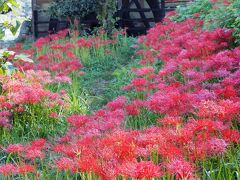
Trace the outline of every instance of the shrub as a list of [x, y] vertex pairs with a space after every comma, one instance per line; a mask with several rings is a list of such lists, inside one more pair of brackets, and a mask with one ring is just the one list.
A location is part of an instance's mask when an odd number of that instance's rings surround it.
[[231, 29], [234, 29], [234, 35], [236, 38], [235, 42], [238, 43], [240, 42], [240, 0], [233, 0], [225, 1], [219, 0], [215, 1], [209, 0], [203, 0], [201, 1], [195, 1], [188, 6], [186, 7], [178, 7], [177, 10], [177, 15], [173, 17], [172, 16], [172, 20], [180, 22], [180, 21], [184, 21], [185, 19], [193, 17], [197, 17], [200, 19], [204, 20], [204, 28], [209, 29], [214, 29], [219, 27]]
[[50, 9], [51, 14], [56, 17], [61, 17], [78, 18], [82, 18], [86, 15], [99, 9], [99, 6], [100, 4], [98, 0], [93, 0], [89, 1], [85, 0], [53, 0], [51, 3]]
[[76, 19], [81, 21], [85, 16], [91, 13], [96, 13], [98, 19], [101, 26], [106, 30], [110, 32], [111, 32], [114, 27], [115, 23], [115, 21], [113, 17], [116, 11], [116, 9], [117, 5], [115, 0], [54, 0], [51, 2], [50, 11], [51, 15], [55, 17], [62, 17], [67, 18], [72, 21], [75, 19], [76, 21]]

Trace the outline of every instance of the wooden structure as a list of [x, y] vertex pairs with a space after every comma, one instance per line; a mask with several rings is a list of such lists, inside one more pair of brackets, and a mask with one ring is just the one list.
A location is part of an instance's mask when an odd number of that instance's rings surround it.
[[[189, 0], [174, 0], [176, 1], [170, 0], [118, 0], [118, 10], [116, 14], [119, 17], [118, 26], [122, 28], [128, 27], [128, 34], [133, 35], [138, 35], [146, 33], [146, 31], [156, 23], [161, 21], [164, 17], [166, 12], [171, 11], [175, 9], [177, 5], [189, 2]], [[68, 22], [63, 19], [52, 19], [48, 14], [46, 10], [51, 0], [32, 0], [33, 18], [33, 29], [34, 37], [36, 38], [47, 35], [49, 32], [53, 32], [58, 31], [64, 29], [68, 27]], [[97, 21], [96, 17], [93, 13], [85, 17], [81, 22], [87, 26], [92, 26], [97, 25]]]

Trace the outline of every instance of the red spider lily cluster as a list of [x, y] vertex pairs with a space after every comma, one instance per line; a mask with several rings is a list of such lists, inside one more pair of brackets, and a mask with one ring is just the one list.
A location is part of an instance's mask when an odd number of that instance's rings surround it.
[[[51, 108], [53, 109], [57, 106], [68, 107], [68, 95], [65, 93], [54, 93], [48, 90], [45, 86], [60, 83], [66, 83], [71, 84], [72, 80], [71, 76], [72, 74], [80, 76], [84, 74], [81, 70], [83, 67], [81, 61], [77, 55], [81, 54], [81, 50], [91, 50], [103, 47], [104, 46], [116, 44], [114, 40], [109, 40], [103, 37], [103, 35], [88, 39], [75, 37], [70, 39], [66, 37], [70, 32], [69, 30], [64, 30], [57, 33], [37, 40], [34, 44], [32, 48], [27, 50], [23, 49], [22, 45], [18, 43], [14, 46], [8, 49], [17, 53], [8, 58], [13, 61], [12, 62], [21, 72], [14, 72], [11, 76], [1, 75], [0, 79], [2, 83], [2, 90], [0, 98], [0, 110], [1, 114], [0, 119], [0, 127], [12, 127], [11, 117], [14, 112], [20, 113], [24, 111], [26, 105], [43, 104], [42, 108]], [[28, 55], [36, 60], [35, 62], [27, 62], [22, 60], [14, 61], [14, 56], [19, 53], [23, 53]], [[56, 112], [51, 112], [48, 117], [56, 119], [58, 116]], [[8, 114], [4, 113], [7, 111], [9, 112]], [[109, 52], [105, 53], [109, 55]]]
[[12, 144], [8, 146], [8, 147], [4, 149], [5, 152], [17, 155], [19, 156], [19, 165], [15, 165], [10, 163], [5, 164], [0, 167], [0, 174], [7, 176], [13, 174], [20, 174], [25, 175], [31, 172], [32, 173], [36, 173], [36, 165], [34, 165], [27, 163], [23, 162], [22, 159], [23, 158], [30, 160], [33, 160], [37, 158], [41, 159], [45, 157], [45, 155], [43, 151], [46, 147], [46, 143], [44, 139], [38, 139], [24, 146], [20, 144]]
[[[119, 177], [142, 179], [149, 179], [169, 175], [181, 179], [194, 179], [198, 177], [197, 173], [199, 169], [198, 162], [209, 158], [223, 155], [233, 145], [239, 143], [240, 135], [239, 131], [232, 128], [232, 122], [239, 123], [240, 107], [239, 89], [240, 85], [240, 47], [231, 49], [233, 39], [231, 30], [225, 29], [217, 29], [209, 31], [201, 29], [203, 22], [195, 19], [191, 19], [178, 23], [166, 20], [150, 30], [148, 34], [139, 38], [139, 43], [145, 46], [145, 50], [140, 50], [136, 52], [142, 56], [139, 66], [131, 71], [139, 77], [133, 78], [130, 84], [124, 87], [125, 90], [133, 91], [137, 94], [145, 94], [139, 98], [129, 98], [121, 96], [110, 102], [101, 109], [90, 115], [73, 115], [67, 118], [70, 127], [64, 136], [51, 145], [51, 153], [58, 157], [51, 166], [59, 171], [69, 171], [73, 173], [86, 172], [100, 177], [107, 180], [115, 179]], [[37, 140], [28, 145], [13, 144], [4, 149], [7, 153], [17, 153], [21, 158], [22, 163], [18, 166], [10, 164], [0, 166], [0, 173], [4, 175], [15, 173], [23, 174], [30, 172], [36, 173], [36, 169], [31, 161], [44, 158], [45, 140]], [[76, 59], [75, 55], [69, 49], [79, 46], [88, 47], [92, 46], [99, 47], [91, 44], [96, 40], [88, 40], [80, 39], [75, 43], [68, 42], [64, 45], [57, 44], [58, 36], [52, 35], [51, 39], [40, 39], [36, 44], [36, 48], [43, 48], [45, 43], [51, 43], [50, 49], [58, 49], [61, 54], [57, 55], [60, 60], [67, 56], [71, 59]], [[124, 128], [125, 122], [128, 118], [136, 117], [148, 119], [146, 111], [154, 114], [158, 117], [156, 125], [142, 130], [132, 130]], [[56, 53], [37, 57], [39, 62], [48, 61], [49, 56], [56, 57]], [[18, 101], [36, 102], [35, 96], [28, 95], [26, 99], [17, 98]], [[57, 71], [66, 66], [65, 61], [55, 63]], [[36, 98], [41, 98], [41, 95], [46, 96], [45, 92], [40, 89]], [[21, 93], [31, 93], [31, 89], [22, 88]], [[3, 112], [0, 116], [3, 120], [9, 114]], [[38, 83], [42, 77], [36, 77], [36, 85], [41, 87]], [[9, 93], [9, 99], [20, 94]], [[51, 78], [44, 78], [40, 81], [51, 81]], [[73, 62], [69, 63], [74, 67], [80, 67]], [[34, 78], [31, 71], [27, 78]], [[18, 85], [18, 80], [14, 80], [14, 87]], [[6, 88], [13, 83], [5, 83]], [[99, 44], [112, 43], [114, 42], [101, 42]], [[1, 97], [0, 101], [5, 101], [5, 97]], [[157, 61], [162, 65], [156, 66]], [[38, 62], [34, 65], [43, 65]], [[51, 94], [46, 94], [52, 99]], [[49, 66], [42, 66], [48, 69]], [[62, 74], [67, 75], [68, 71]], [[49, 70], [55, 71], [55, 68]]]
[[1, 114], [0, 123], [0, 127], [11, 127], [13, 122], [10, 121], [11, 117], [15, 112], [20, 114], [25, 111], [25, 108], [34, 105], [41, 105], [41, 108], [49, 109], [56, 109], [56, 107], [63, 107], [68, 108], [68, 95], [61, 93], [55, 93], [50, 91], [45, 88], [46, 85], [52, 84], [58, 82], [57, 80], [52, 78], [49, 72], [45, 71], [37, 71], [29, 70], [23, 73], [18, 72], [14, 73], [10, 76], [6, 75], [1, 75], [0, 78], [2, 84], [1, 88], [0, 103], [0, 116]]
[[[83, 67], [80, 60], [77, 55], [83, 50], [87, 50], [100, 48], [103, 46], [116, 44], [114, 40], [108, 40], [98, 36], [89, 39], [81, 38], [77, 38], [67, 39], [66, 36], [71, 32], [68, 30], [64, 30], [54, 34], [37, 40], [31, 49], [24, 50], [21, 44], [17, 43], [14, 47], [9, 48], [9, 50], [19, 53], [24, 53], [37, 60], [33, 63], [20, 60], [16, 61], [12, 60], [14, 65], [22, 72], [20, 73], [14, 73], [13, 75], [9, 76], [2, 75], [0, 78], [3, 85], [3, 90], [0, 97], [0, 111], [11, 111], [10, 115], [1, 115], [0, 125], [6, 127], [10, 127], [12, 123], [9, 119], [12, 112], [23, 112], [26, 104], [30, 105], [33, 104], [44, 104], [44, 107], [51, 107], [53, 108], [58, 105], [67, 107], [68, 102], [64, 101], [64, 100], [68, 99], [66, 93], [54, 93], [47, 90], [45, 86], [50, 84], [63, 83], [71, 84], [72, 80], [69, 75], [74, 74], [80, 76], [84, 74], [81, 70]], [[55, 118], [57, 117], [57, 113], [52, 112], [49, 117]], [[8, 59], [14, 59], [14, 54]], [[109, 52], [105, 52], [105, 54], [112, 54]]]

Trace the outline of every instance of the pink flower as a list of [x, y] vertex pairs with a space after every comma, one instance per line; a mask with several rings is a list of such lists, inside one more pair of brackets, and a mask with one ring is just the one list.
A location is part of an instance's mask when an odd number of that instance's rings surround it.
[[176, 159], [174, 160], [173, 160], [166, 166], [168, 171], [172, 174], [175, 174], [177, 179], [189, 179], [193, 177], [193, 169], [190, 163], [187, 162], [181, 159]]
[[17, 153], [18, 154], [23, 152], [24, 148], [25, 147], [21, 144], [13, 144], [9, 145], [7, 148], [3, 149], [6, 151], [4, 152], [11, 153]]
[[82, 115], [73, 115], [71, 116], [66, 120], [71, 124], [71, 125], [75, 127], [79, 127], [83, 126], [88, 122], [90, 121], [89, 117]]
[[206, 146], [207, 149], [209, 154], [212, 155], [221, 155], [225, 152], [228, 145], [224, 139], [212, 138], [213, 139], [209, 140]]
[[38, 158], [43, 159], [45, 156], [43, 152], [41, 150], [35, 149], [31, 147], [29, 149], [28, 147], [25, 151], [25, 157], [28, 159], [34, 159]]
[[125, 108], [127, 112], [128, 115], [135, 116], [139, 115], [141, 111], [139, 110], [137, 105], [135, 104], [129, 104], [125, 106]]
[[60, 171], [67, 170], [71, 170], [72, 172], [75, 168], [75, 164], [73, 160], [69, 158], [63, 157], [55, 161], [56, 168]]
[[121, 96], [119, 97], [118, 97], [114, 100], [110, 102], [106, 105], [111, 111], [115, 111], [115, 110], [123, 108], [127, 100], [125, 96]]
[[16, 173], [17, 169], [13, 164], [9, 163], [5, 164], [1, 166], [0, 167], [0, 174], [4, 175], [5, 176], [10, 175]]
[[151, 161], [145, 162], [147, 161], [142, 161], [140, 162], [128, 162], [120, 166], [119, 170], [122, 175], [126, 177], [132, 177], [137, 179], [141, 179], [145, 178], [149, 180], [153, 178], [161, 177], [163, 174], [161, 171], [160, 167], [156, 165], [152, 162]]

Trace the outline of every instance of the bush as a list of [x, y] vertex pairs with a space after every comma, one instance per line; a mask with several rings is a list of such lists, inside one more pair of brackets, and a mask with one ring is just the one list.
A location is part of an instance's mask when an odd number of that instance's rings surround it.
[[116, 11], [116, 9], [117, 5], [115, 0], [53, 0], [51, 3], [50, 10], [50, 14], [55, 17], [62, 17], [67, 18], [72, 21], [75, 19], [80, 20], [90, 13], [96, 13], [98, 19], [100, 24], [107, 32], [111, 32], [114, 27], [115, 23], [115, 21], [113, 17]]
[[92, 12], [94, 12], [99, 9], [99, 6], [100, 4], [98, 0], [93, 0], [89, 1], [85, 0], [53, 0], [51, 3], [50, 10], [51, 14], [56, 17], [58, 17], [81, 18], [88, 14]]
[[172, 20], [177, 21], [179, 22], [191, 17], [197, 17], [200, 19], [204, 20], [204, 28], [207, 29], [214, 29], [219, 27], [231, 29], [234, 29], [234, 35], [236, 38], [235, 42], [238, 43], [240, 42], [240, 0], [233, 0], [227, 1], [229, 2], [219, 0], [215, 1], [207, 0], [204, 0], [200, 1], [194, 1], [193, 3], [186, 7], [178, 7], [177, 10], [177, 15], [173, 17], [172, 16]]

